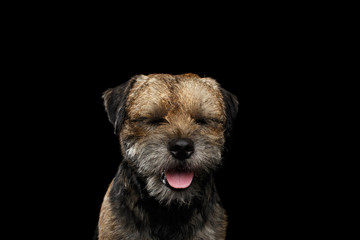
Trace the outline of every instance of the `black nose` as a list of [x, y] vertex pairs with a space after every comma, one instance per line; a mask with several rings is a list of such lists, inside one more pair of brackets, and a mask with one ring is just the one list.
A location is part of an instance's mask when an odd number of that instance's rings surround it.
[[183, 138], [181, 139], [176, 139], [169, 142], [169, 149], [171, 153], [176, 159], [180, 160], [184, 160], [188, 158], [193, 154], [194, 150], [194, 144], [192, 140], [190, 139]]

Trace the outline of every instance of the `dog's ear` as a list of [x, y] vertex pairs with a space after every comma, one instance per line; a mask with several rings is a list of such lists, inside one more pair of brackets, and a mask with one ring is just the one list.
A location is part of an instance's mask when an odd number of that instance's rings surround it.
[[126, 113], [125, 109], [126, 105], [126, 101], [130, 90], [136, 78], [134, 77], [128, 81], [114, 88], [109, 89], [104, 92], [103, 95], [105, 109], [107, 113], [109, 121], [113, 124], [114, 128], [114, 133], [117, 135], [120, 131], [125, 118]]
[[225, 106], [226, 118], [226, 122], [225, 129], [226, 127], [225, 135], [228, 136], [229, 136], [232, 128], [233, 122], [235, 120], [238, 110], [238, 102], [237, 97], [233, 94], [222, 88], [220, 88]]

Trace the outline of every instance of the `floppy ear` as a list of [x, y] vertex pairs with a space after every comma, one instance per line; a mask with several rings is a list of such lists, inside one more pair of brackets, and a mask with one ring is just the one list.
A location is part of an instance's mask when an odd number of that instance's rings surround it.
[[114, 133], [117, 135], [120, 131], [125, 118], [126, 113], [125, 109], [126, 105], [126, 101], [130, 90], [132, 86], [135, 81], [135, 77], [125, 83], [118, 86], [117, 87], [106, 90], [103, 94], [104, 103], [105, 109], [107, 113], [109, 121], [113, 124], [114, 128]]
[[235, 120], [238, 110], [238, 102], [237, 97], [233, 94], [222, 88], [220, 88], [223, 97], [224, 105], [225, 103], [226, 122], [225, 129], [226, 127], [225, 135], [228, 136], [229, 136], [232, 128], [233, 122]]

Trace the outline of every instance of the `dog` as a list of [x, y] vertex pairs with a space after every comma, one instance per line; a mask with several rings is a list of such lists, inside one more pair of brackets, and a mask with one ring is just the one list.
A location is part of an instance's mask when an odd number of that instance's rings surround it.
[[100, 240], [221, 240], [226, 238], [227, 216], [219, 198], [212, 173], [222, 164], [222, 156], [225, 140], [230, 133], [238, 108], [238, 101], [236, 96], [220, 87], [219, 83], [211, 78], [189, 73], [180, 75], [161, 74], [137, 75], [118, 87], [106, 90], [103, 95], [105, 108], [109, 121], [113, 124], [115, 133], [119, 138], [123, 158], [117, 172], [106, 193], [101, 207], [98, 225], [97, 236]]

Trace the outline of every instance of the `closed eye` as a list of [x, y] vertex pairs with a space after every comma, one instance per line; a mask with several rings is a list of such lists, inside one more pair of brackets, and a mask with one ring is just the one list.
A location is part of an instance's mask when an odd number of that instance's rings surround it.
[[200, 125], [204, 125], [217, 124], [221, 124], [224, 122], [218, 119], [212, 118], [196, 118], [198, 119], [194, 119], [195, 123], [199, 124]]
[[160, 118], [152, 118], [144, 117], [141, 117], [131, 120], [132, 122], [137, 123], [147, 124], [156, 126], [161, 124], [168, 123], [168, 121], [164, 118], [158, 117]]
[[168, 121], [164, 118], [156, 118], [154, 119], [149, 119], [148, 123], [154, 125], [159, 125], [164, 123], [168, 123]]
[[200, 125], [206, 125], [207, 123], [208, 122], [204, 119], [195, 119], [195, 122]]

